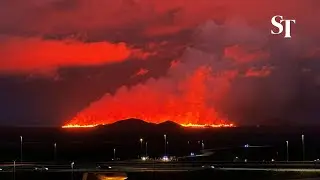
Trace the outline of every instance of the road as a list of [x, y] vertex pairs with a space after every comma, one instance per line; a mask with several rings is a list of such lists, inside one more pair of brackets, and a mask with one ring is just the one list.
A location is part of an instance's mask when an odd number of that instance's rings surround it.
[[[30, 163], [16, 164], [14, 168], [12, 164], [6, 163], [0, 164], [1, 172], [11, 172], [30, 171], [34, 171], [35, 167], [45, 167], [49, 170], [42, 170], [48, 172], [152, 172], [173, 172], [194, 171], [206, 169], [218, 170], [231, 171], [288, 171], [311, 172], [320, 172], [320, 165], [316, 164], [313, 162], [308, 162], [300, 163], [296, 162], [288, 163], [279, 162], [275, 163], [260, 163], [256, 162], [246, 163], [218, 162], [174, 162], [138, 161], [114, 161], [110, 162], [101, 162], [97, 164], [105, 165], [103, 166], [107, 168], [96, 168], [97, 163], [76, 163], [75, 164], [73, 169], [71, 168], [71, 164], [64, 164], [56, 165], [48, 163]], [[112, 168], [108, 168], [109, 165]]]
[[303, 168], [305, 169], [293, 168], [216, 168], [220, 170], [235, 171], [268, 171], [285, 172], [320, 172], [320, 169], [307, 169]]

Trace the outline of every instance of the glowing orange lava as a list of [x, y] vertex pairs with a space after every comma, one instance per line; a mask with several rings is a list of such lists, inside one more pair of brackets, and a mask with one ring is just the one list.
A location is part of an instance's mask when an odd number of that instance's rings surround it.
[[[213, 128], [230, 127], [235, 127], [235, 125], [233, 124], [218, 124], [206, 125], [198, 124], [194, 124], [188, 123], [190, 124], [179, 124], [184, 127], [197, 128]], [[70, 124], [68, 125], [62, 126], [62, 128], [91, 128], [95, 127], [99, 125], [103, 125], [105, 124], [100, 124], [86, 125], [74, 124]]]
[[[110, 123], [104, 123], [107, 122], [115, 122], [118, 120], [114, 119], [112, 120], [110, 119], [109, 121], [103, 120], [97, 121], [99, 120], [94, 120], [93, 116], [85, 118], [84, 115], [81, 119], [80, 117], [82, 116], [78, 116], [73, 119], [70, 121], [72, 122], [61, 127], [64, 128], [92, 128], [101, 125], [112, 124]], [[212, 128], [231, 127], [236, 127], [235, 124], [231, 123], [226, 123], [226, 121], [220, 121], [220, 123], [214, 124], [204, 124], [186, 123], [177, 123], [183, 127], [196, 128]], [[155, 122], [147, 118], [146, 122], [154, 123], [152, 122]], [[90, 124], [90, 122], [100, 122], [96, 124]], [[184, 120], [180, 119], [180, 122], [186, 122], [186, 120], [182, 121]], [[155, 123], [158, 124], [164, 121], [159, 121], [161, 122]], [[175, 119], [175, 122], [177, 122], [177, 119]], [[78, 122], [76, 123], [71, 123], [73, 122]]]
[[98, 124], [90, 125], [86, 125], [74, 124], [70, 124], [68, 125], [62, 126], [62, 128], [90, 128], [98, 126]]
[[212, 127], [213, 128], [228, 127], [235, 127], [235, 125], [233, 124], [214, 124], [208, 125], [194, 124], [188, 123], [190, 124], [179, 124], [184, 127], [200, 128], [208, 128]]

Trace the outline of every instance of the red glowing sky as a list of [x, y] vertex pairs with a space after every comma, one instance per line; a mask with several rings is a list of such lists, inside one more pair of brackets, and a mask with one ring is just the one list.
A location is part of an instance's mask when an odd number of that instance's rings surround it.
[[[98, 0], [30, 0], [0, 1], [0, 73], [3, 77], [20, 75], [28, 77], [34, 74], [41, 76], [54, 75], [54, 81], [47, 79], [49, 86], [37, 85], [36, 80], [27, 78], [28, 83], [15, 86], [17, 95], [3, 95], [7, 98], [4, 102], [17, 102], [22, 105], [13, 106], [19, 113], [4, 110], [5, 118], [20, 119], [19, 115], [30, 118], [45, 119], [50, 116], [56, 116], [49, 124], [105, 124], [128, 118], [137, 118], [156, 123], [170, 120], [180, 123], [207, 124], [232, 123], [241, 124], [251, 119], [259, 119], [256, 123], [274, 119], [290, 118], [281, 110], [301, 109], [294, 117], [303, 116], [305, 109], [290, 106], [300, 98], [300, 84], [296, 80], [302, 77], [307, 79], [309, 90], [318, 84], [318, 76], [315, 72], [317, 61], [300, 60], [304, 58], [312, 59], [320, 57], [318, 40], [320, 28], [318, 19], [320, 2], [316, 0], [245, 0], [241, 1], [229, 0], [116, 0], [112, 1]], [[270, 36], [270, 18], [278, 14], [297, 20], [297, 24], [293, 27], [291, 40]], [[48, 109], [56, 109], [57, 113], [50, 114]], [[73, 68], [86, 68], [80, 73]], [[37, 100], [30, 104], [26, 97]], [[39, 110], [49, 114], [39, 115]], [[61, 69], [67, 69], [62, 74]]]

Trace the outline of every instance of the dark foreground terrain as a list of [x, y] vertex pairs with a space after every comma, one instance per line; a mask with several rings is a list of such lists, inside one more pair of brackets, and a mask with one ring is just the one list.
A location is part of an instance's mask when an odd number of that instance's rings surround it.
[[[289, 161], [299, 161], [303, 159], [302, 151], [303, 152], [301, 136], [304, 135], [305, 153], [305, 160], [314, 160], [320, 158], [320, 142], [314, 137], [319, 137], [320, 132], [318, 127], [250, 127], [228, 128], [207, 128], [203, 129], [185, 128], [170, 122], [163, 123], [158, 125], [146, 123], [140, 120], [125, 120], [106, 126], [84, 129], [41, 128], [22, 128], [4, 127], [0, 128], [0, 161], [5, 162], [19, 161], [22, 150], [23, 161], [34, 162], [40, 161], [81, 162], [89, 161], [90, 162], [109, 161], [115, 156], [121, 160], [128, 159], [132, 159], [142, 155], [147, 155], [153, 157], [164, 156], [166, 147], [166, 154], [172, 156], [184, 156], [188, 155], [192, 152], [199, 154], [201, 149], [214, 149], [214, 155], [210, 157], [210, 160], [220, 160], [233, 161], [235, 157], [242, 159], [268, 161], [272, 159], [285, 161], [287, 157], [286, 152], [287, 150], [286, 141], [288, 141]], [[167, 146], [164, 145], [164, 135], [166, 134]], [[244, 148], [246, 144], [250, 145], [249, 148]], [[139, 139], [143, 139], [142, 143]]]
[[[274, 162], [299, 161], [303, 160], [317, 163], [320, 156], [320, 142], [316, 137], [320, 136], [319, 127], [248, 127], [226, 128], [208, 128], [198, 129], [182, 127], [171, 122], [166, 122], [158, 125], [130, 119], [132, 120], [121, 121], [110, 125], [85, 129], [67, 129], [48, 127], [35, 128], [25, 127], [4, 127], [0, 128], [0, 161], [3, 165], [12, 167], [13, 161], [24, 164], [37, 164], [41, 163], [58, 164], [63, 164], [69, 167], [72, 161], [77, 169], [80, 164], [93, 163], [93, 169], [95, 163], [111, 161], [114, 157], [118, 160], [130, 160], [147, 155], [152, 158], [158, 158], [164, 155], [179, 157], [179, 161], [190, 160], [185, 158], [191, 154], [201, 155], [205, 151], [211, 151], [209, 156], [193, 158], [194, 161], [210, 161], [239, 162]], [[229, 171], [214, 170], [208, 171], [174, 172], [136, 172], [127, 174], [128, 179], [150, 180], [155, 179], [163, 180], [208, 179], [260, 179], [292, 179], [319, 176], [314, 172], [291, 172]], [[75, 173], [72, 177], [70, 172], [22, 172], [17, 170], [15, 175], [11, 172], [0, 172], [0, 180], [54, 180], [83, 180], [83, 174]], [[87, 180], [95, 180], [91, 175]]]
[[[207, 180], [211, 179], [222, 180], [236, 180], [240, 179], [253, 180], [284, 180], [297, 179], [312, 178], [320, 177], [320, 175], [315, 173], [295, 173], [291, 172], [289, 173], [281, 172], [277, 173], [273, 172], [260, 172], [240, 171], [236, 172], [228, 171], [194, 171], [196, 172], [173, 173], [127, 173], [128, 180]], [[27, 172], [22, 173], [16, 173], [15, 180], [82, 180], [83, 176], [80, 174], [75, 173], [73, 179], [70, 173], [43, 173]], [[0, 173], [0, 179], [7, 180], [13, 180], [14, 178], [12, 173]], [[114, 178], [107, 178], [111, 180], [122, 179], [120, 178], [112, 177]], [[100, 180], [92, 177], [86, 180]]]

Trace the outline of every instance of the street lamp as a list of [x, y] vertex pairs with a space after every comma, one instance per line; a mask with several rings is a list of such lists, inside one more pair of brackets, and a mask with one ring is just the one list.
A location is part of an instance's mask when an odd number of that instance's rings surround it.
[[24, 137], [20, 136], [20, 160], [22, 163], [22, 148], [23, 142], [23, 138]]
[[304, 134], [301, 135], [302, 145], [302, 160], [305, 161], [305, 147], [304, 138]]
[[165, 157], [167, 153], [167, 136], [168, 135], [164, 134], [164, 143], [165, 153]]
[[247, 160], [249, 156], [249, 151], [248, 153], [250, 145], [249, 144], [245, 144], [244, 146], [245, 150], [244, 148], [245, 158], [245, 160]]
[[57, 143], [54, 143], [54, 160], [57, 161]]
[[146, 142], [146, 158], [148, 155], [148, 142]]
[[166, 144], [166, 156], [168, 156], [169, 152], [168, 154], [169, 149], [168, 151], [169, 147], [168, 148], [169, 144], [169, 141], [167, 141]]
[[142, 153], [143, 149], [142, 151], [143, 147], [143, 140], [144, 139], [140, 138], [140, 147], [141, 145], [140, 150], [140, 156], [142, 156]]
[[286, 160], [288, 163], [289, 159], [289, 149], [288, 151], [289, 146], [289, 142], [287, 140], [286, 143]]
[[116, 160], [116, 148], [113, 149], [114, 161]]
[[72, 162], [71, 164], [72, 174], [72, 180], [74, 179], [74, 164], [76, 163]]
[[13, 179], [15, 180], [15, 175], [16, 167], [15, 169], [16, 165], [16, 161], [14, 159], [13, 162]]

